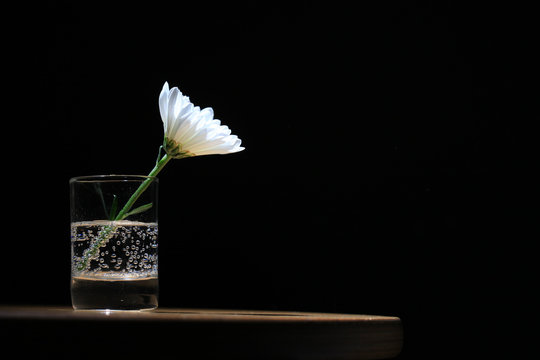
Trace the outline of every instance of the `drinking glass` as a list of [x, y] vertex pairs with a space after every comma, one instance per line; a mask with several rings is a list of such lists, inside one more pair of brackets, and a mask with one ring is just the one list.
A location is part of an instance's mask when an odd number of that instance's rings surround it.
[[77, 177], [70, 179], [71, 241], [71, 296], [73, 309], [142, 310], [156, 309], [158, 305], [158, 221], [157, 216], [158, 178], [136, 175], [98, 175]]

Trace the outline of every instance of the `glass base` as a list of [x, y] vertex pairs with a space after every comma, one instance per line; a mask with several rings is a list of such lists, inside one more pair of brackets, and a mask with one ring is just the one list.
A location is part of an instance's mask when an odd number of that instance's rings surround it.
[[71, 286], [71, 295], [73, 308], [78, 310], [151, 310], [158, 307], [158, 278], [148, 278], [133, 280], [122, 280], [100, 279], [81, 277], [72, 277]]

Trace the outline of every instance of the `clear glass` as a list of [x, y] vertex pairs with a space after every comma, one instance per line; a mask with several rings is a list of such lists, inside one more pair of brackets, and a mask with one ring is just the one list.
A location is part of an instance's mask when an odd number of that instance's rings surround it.
[[[135, 175], [99, 175], [72, 178], [70, 182], [71, 220], [71, 294], [73, 309], [142, 310], [156, 309], [158, 305], [158, 223], [157, 217], [158, 178]], [[129, 205], [129, 201], [141, 186], [147, 186], [134, 203]]]

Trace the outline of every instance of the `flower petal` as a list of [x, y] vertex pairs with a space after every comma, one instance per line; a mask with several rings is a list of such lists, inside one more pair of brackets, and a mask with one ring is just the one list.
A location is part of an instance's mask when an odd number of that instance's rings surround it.
[[[159, 97], [159, 108], [162, 120], [164, 124], [164, 126], [166, 126], [167, 122], [167, 115], [169, 91], [169, 87], [167, 82], [165, 82]], [[166, 128], [165, 127], [165, 132], [166, 132]]]
[[174, 127], [175, 117], [175, 111], [177, 107], [177, 100], [180, 95], [181, 95], [179, 90], [175, 87], [169, 92], [167, 108], [167, 135], [169, 135], [170, 130]]

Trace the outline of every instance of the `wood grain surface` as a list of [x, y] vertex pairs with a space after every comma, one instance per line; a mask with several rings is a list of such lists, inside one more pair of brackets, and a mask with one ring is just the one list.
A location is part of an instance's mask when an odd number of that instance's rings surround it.
[[1, 342], [3, 349], [17, 351], [19, 355], [79, 359], [133, 358], [174, 359], [384, 359], [396, 357], [402, 349], [403, 333], [400, 319], [396, 317], [365, 315], [296, 312], [162, 308], [152, 311], [75, 311], [68, 307], [0, 306]]

